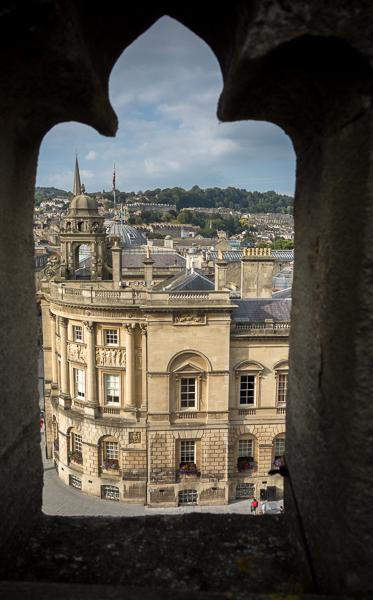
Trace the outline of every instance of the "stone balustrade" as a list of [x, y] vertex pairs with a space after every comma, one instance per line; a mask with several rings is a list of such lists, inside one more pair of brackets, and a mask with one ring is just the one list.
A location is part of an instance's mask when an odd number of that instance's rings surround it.
[[228, 306], [231, 304], [229, 292], [216, 291], [202, 292], [195, 291], [187, 292], [155, 292], [151, 290], [127, 288], [123, 289], [113, 289], [111, 282], [106, 284], [103, 281], [98, 284], [85, 287], [80, 282], [79, 287], [73, 283], [63, 284], [49, 282], [49, 288], [43, 291], [50, 294], [51, 299], [69, 304], [105, 306], [121, 306], [142, 305], [163, 306], [168, 307], [173, 305], [178, 306], [184, 305], [188, 306], [193, 305], [219, 305]]

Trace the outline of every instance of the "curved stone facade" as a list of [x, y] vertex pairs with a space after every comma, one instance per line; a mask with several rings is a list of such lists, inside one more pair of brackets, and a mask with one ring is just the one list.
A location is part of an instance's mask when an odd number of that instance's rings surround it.
[[260, 496], [262, 489], [278, 497], [282, 496], [282, 477], [268, 474], [275, 458], [275, 439], [285, 431], [285, 404], [279, 405], [278, 383], [280, 374], [287, 380], [288, 326], [279, 330], [269, 329], [267, 324], [236, 328], [231, 316], [232, 304], [227, 291], [172, 293], [148, 291], [114, 290], [111, 282], [97, 284], [44, 282], [42, 306], [45, 368], [47, 384], [46, 405], [48, 454], [53, 457], [61, 480], [87, 493], [109, 499], [165, 506], [187, 503], [208, 504], [224, 504], [238, 497]]

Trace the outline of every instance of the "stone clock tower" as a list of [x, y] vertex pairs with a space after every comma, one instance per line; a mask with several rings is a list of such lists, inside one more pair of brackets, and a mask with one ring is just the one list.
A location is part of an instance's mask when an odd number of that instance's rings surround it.
[[73, 192], [74, 196], [72, 200], [66, 217], [65, 217], [60, 237], [61, 241], [61, 270], [60, 274], [62, 279], [86, 279], [99, 280], [107, 278], [105, 271], [106, 235], [103, 224], [104, 218], [99, 215], [97, 203], [95, 199], [85, 194], [84, 185], [81, 186], [78, 162], [76, 157]]

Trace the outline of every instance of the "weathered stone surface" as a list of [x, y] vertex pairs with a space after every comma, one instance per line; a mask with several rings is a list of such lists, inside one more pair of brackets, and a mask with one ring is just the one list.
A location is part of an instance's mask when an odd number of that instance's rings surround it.
[[142, 518], [115, 519], [111, 518], [72, 518], [44, 517], [37, 534], [31, 538], [27, 548], [18, 557], [15, 564], [2, 565], [1, 576], [6, 579], [19, 579], [25, 581], [43, 581], [67, 583], [85, 583], [117, 585], [134, 585], [180, 591], [212, 591], [239, 594], [246, 592], [301, 592], [309, 590], [307, 568], [291, 544], [282, 516], [252, 517], [237, 515], [222, 516], [209, 514], [189, 514], [170, 517], [155, 516]]
[[[297, 154], [297, 181], [295, 210], [296, 252], [287, 447], [288, 463], [320, 590], [338, 593], [372, 590], [373, 537], [371, 513], [373, 488], [372, 401], [373, 378], [372, 287], [373, 244], [371, 147], [372, 143], [372, 4], [364, 0], [325, 2], [282, 1], [242, 2], [209, 6], [155, 2], [149, 7], [125, 4], [61, 0], [28, 2], [3, 1], [0, 19], [0, 178], [0, 218], [1, 334], [0, 341], [2, 409], [0, 423], [0, 462], [9, 466], [0, 471], [2, 525], [0, 529], [3, 551], [10, 552], [9, 540], [24, 542], [41, 508], [41, 465], [38, 441], [32, 221], [34, 188], [38, 150], [42, 136], [57, 122], [75, 120], [94, 126], [102, 134], [113, 135], [118, 124], [108, 98], [108, 76], [119, 54], [160, 16], [169, 13], [205, 40], [216, 54], [225, 80], [217, 114], [221, 120], [264, 119], [279, 124], [292, 138]], [[295, 528], [295, 510], [290, 525]], [[59, 578], [64, 574], [61, 560]]]

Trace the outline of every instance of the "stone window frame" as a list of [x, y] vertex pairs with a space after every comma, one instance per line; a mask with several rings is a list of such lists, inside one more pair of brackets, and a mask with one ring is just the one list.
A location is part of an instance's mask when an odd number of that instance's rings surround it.
[[[116, 486], [108, 484], [103, 484], [100, 489], [101, 495], [101, 499], [109, 500], [114, 501], [119, 501], [120, 499], [120, 490], [118, 486]], [[106, 493], [111, 491], [111, 495]]]
[[[179, 400], [180, 410], [184, 410], [191, 409], [195, 410], [197, 406], [199, 393], [198, 395], [198, 380], [195, 376], [191, 377], [188, 376], [184, 377], [180, 376], [179, 385]], [[193, 398], [183, 399], [183, 392], [189, 396], [192, 392], [189, 387], [192, 380], [194, 389], [193, 392]], [[183, 402], [187, 402], [189, 406], [183, 406]], [[186, 391], [182, 389], [184, 385], [187, 387]], [[188, 382], [183, 384], [183, 381]], [[193, 402], [193, 405], [188, 403]]]
[[[84, 337], [83, 326], [81, 325], [73, 324], [72, 326], [72, 330], [73, 336], [72, 334], [73, 340], [74, 342], [79, 343], [84, 343]], [[80, 330], [79, 336], [78, 334], [78, 330]]]
[[[121, 447], [119, 439], [113, 436], [105, 435], [99, 439], [98, 446], [99, 463], [100, 467], [100, 472], [105, 474], [109, 473], [112, 475], [121, 475], [121, 462], [120, 458], [121, 454]], [[109, 456], [108, 451], [108, 444], [112, 445], [116, 444], [117, 448], [110, 448], [110, 454], [113, 450], [115, 456]], [[118, 467], [113, 468], [109, 467], [107, 463], [112, 462]]]
[[[79, 400], [85, 400], [86, 398], [86, 373], [85, 369], [74, 367], [73, 370], [74, 393], [74, 398], [75, 398]], [[84, 392], [79, 392], [79, 386], [82, 382], [83, 381], [79, 381], [79, 373], [82, 373], [83, 375]]]
[[[103, 397], [103, 406], [115, 407], [120, 408], [122, 403], [123, 394], [122, 393], [122, 376], [120, 372], [111, 369], [109, 370], [102, 371], [102, 375]], [[107, 377], [114, 377], [118, 378], [119, 382], [118, 391], [119, 389], [119, 398], [118, 402], [114, 401], [107, 402]]]
[[[237, 400], [237, 404], [238, 408], [256, 408], [260, 407], [261, 391], [261, 380], [264, 370], [264, 366], [260, 363], [256, 361], [250, 361], [243, 361], [237, 365], [234, 369], [236, 383], [235, 390], [235, 397]], [[254, 376], [254, 400], [253, 404], [241, 404], [241, 376]]]
[[[250, 476], [253, 470], [257, 466], [258, 450], [258, 441], [254, 434], [249, 433], [245, 433], [238, 436], [235, 448], [235, 454], [234, 459], [235, 471], [244, 473], [249, 476]], [[247, 470], [247, 472], [238, 470], [238, 459], [240, 458], [239, 453], [239, 448], [240, 442], [244, 441], [246, 440], [250, 440], [252, 445], [252, 454], [251, 456], [253, 464], [253, 469]]]
[[[282, 464], [286, 449], [286, 432], [282, 432], [274, 436], [272, 443], [272, 462], [275, 467], [279, 467]], [[277, 442], [282, 442], [283, 450], [280, 453], [278, 448], [276, 448]]]
[[[275, 373], [276, 386], [275, 387], [275, 406], [279, 408], [285, 408], [287, 404], [288, 392], [288, 379], [289, 371], [288, 360], [281, 360], [274, 365], [273, 369]], [[286, 381], [286, 397], [285, 401], [279, 401], [279, 392], [280, 376], [285, 374], [287, 378]]]
[[[202, 382], [205, 375], [205, 372], [198, 367], [192, 364], [188, 364], [173, 372], [173, 375], [175, 382], [177, 411], [182, 412], [187, 412], [189, 411], [194, 412], [199, 410], [202, 394]], [[181, 402], [181, 379], [195, 379], [195, 405], [188, 407], [182, 407]]]
[[[186, 489], [180, 490], [178, 493], [178, 505], [194, 505], [198, 504], [198, 492], [196, 489], [188, 488]], [[186, 497], [187, 499], [186, 501], [180, 501], [182, 497]], [[189, 498], [191, 498], [190, 502], [188, 499]]]
[[[117, 326], [116, 328], [110, 327], [104, 327], [102, 331], [103, 339], [103, 345], [105, 346], [114, 347], [118, 347], [120, 344], [120, 334], [119, 329]], [[111, 336], [115, 331], [116, 338], [116, 342], [109, 342], [108, 340], [108, 336]]]
[[[67, 454], [68, 464], [78, 465], [81, 467], [83, 464], [83, 447], [84, 443], [82, 437], [82, 432], [74, 427], [70, 427], [67, 433]], [[74, 452], [81, 456], [74, 458]]]
[[[181, 464], [182, 463], [192, 463], [196, 464], [196, 440], [192, 439], [183, 439], [181, 440], [180, 441], [180, 466]], [[183, 458], [183, 445], [188, 445], [188, 449], [184, 449], [184, 459], [186, 460], [182, 460]], [[192, 456], [193, 460], [185, 458], [188, 456]]]

